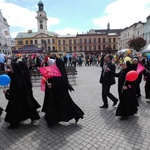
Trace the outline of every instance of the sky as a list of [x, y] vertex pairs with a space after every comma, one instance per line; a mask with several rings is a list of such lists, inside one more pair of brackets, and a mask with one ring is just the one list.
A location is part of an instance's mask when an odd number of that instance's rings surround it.
[[[85, 33], [92, 29], [107, 29], [108, 21], [110, 24], [110, 29], [123, 29], [130, 26], [135, 23], [140, 22], [138, 21], [146, 22], [146, 18], [150, 15], [150, 0], [41, 0], [44, 4], [44, 10], [47, 14], [48, 20], [48, 31], [52, 31], [60, 35], [70, 34], [74, 35], [78, 33]], [[3, 17], [5, 17], [10, 27], [10, 34], [13, 39], [20, 32], [26, 32], [31, 29], [33, 32], [37, 32], [37, 28], [36, 11], [38, 11], [38, 4], [39, 0], [0, 0], [0, 9], [2, 13]]]

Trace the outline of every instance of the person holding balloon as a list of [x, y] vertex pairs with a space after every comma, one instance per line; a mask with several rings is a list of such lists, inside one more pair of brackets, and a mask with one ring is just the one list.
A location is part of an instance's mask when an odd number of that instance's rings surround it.
[[138, 77], [138, 73], [136, 71], [130, 70], [132, 69], [131, 64], [129, 61], [127, 61], [121, 64], [122, 70], [118, 73], [112, 72], [108, 67], [107, 69], [113, 76], [118, 77], [118, 93], [120, 102], [119, 103], [116, 112], [116, 116], [120, 116], [120, 120], [124, 120], [128, 119], [128, 117], [133, 115], [137, 113], [139, 104], [138, 103], [136, 96], [134, 84], [134, 82], [137, 78]]
[[28, 89], [28, 88], [24, 79], [21, 67], [20, 67], [19, 63], [12, 62], [10, 66], [10, 71], [9, 69], [8, 74], [11, 80], [9, 88], [6, 90], [5, 88], [3, 91], [7, 100], [8, 100], [8, 103], [6, 107], [6, 111], [5, 122], [9, 123], [11, 125], [7, 128], [11, 129], [19, 127], [21, 121], [28, 119], [32, 119], [31, 120], [34, 126], [35, 124], [40, 118], [39, 114], [38, 114], [34, 105], [31, 101], [30, 99], [30, 95]]

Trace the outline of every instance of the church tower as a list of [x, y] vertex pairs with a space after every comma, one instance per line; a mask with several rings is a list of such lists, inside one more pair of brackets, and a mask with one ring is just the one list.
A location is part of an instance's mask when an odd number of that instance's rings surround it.
[[37, 19], [38, 31], [39, 33], [43, 33], [47, 34], [47, 22], [48, 18], [47, 20], [47, 15], [45, 11], [44, 10], [44, 5], [42, 1], [40, 0], [38, 4], [38, 9], [36, 19]]

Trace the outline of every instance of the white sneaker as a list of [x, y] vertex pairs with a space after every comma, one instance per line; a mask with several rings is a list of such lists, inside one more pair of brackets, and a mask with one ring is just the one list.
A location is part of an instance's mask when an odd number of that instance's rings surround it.
[[38, 125], [39, 124], [39, 120], [35, 120], [31, 123], [34, 125]]

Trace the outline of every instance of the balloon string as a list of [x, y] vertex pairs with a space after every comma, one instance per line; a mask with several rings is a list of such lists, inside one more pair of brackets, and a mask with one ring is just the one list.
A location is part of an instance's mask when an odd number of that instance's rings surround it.
[[[126, 81], [125, 79], [123, 86], [126, 86], [125, 85]], [[123, 93], [123, 87], [122, 88], [122, 92], [120, 93]]]

